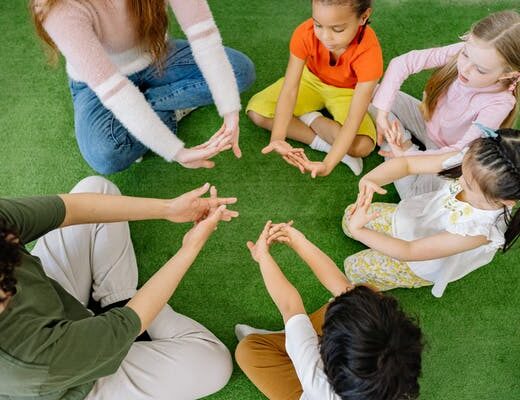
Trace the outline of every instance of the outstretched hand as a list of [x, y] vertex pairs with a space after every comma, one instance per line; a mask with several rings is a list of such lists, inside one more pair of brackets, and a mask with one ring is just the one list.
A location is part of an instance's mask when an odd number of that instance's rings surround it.
[[256, 262], [260, 262], [264, 257], [269, 255], [269, 245], [268, 241], [269, 231], [273, 222], [269, 220], [265, 225], [256, 242], [248, 241], [246, 244], [250, 252], [252, 257]]
[[284, 140], [274, 140], [261, 150], [262, 154], [268, 154], [274, 151], [280, 155], [289, 164], [296, 167], [303, 173], [305, 172], [305, 164], [308, 160], [305, 154], [303, 149], [299, 148], [294, 148], [288, 143]]
[[[217, 197], [217, 189], [208, 183], [202, 186], [173, 199], [168, 201], [166, 217], [169, 221], [178, 223], [189, 222], [199, 222], [215, 211], [218, 208], [223, 205], [235, 204], [238, 201], [236, 197], [221, 198]], [[228, 210], [226, 207], [222, 212], [222, 220], [229, 221], [239, 215], [238, 211]], [[210, 197], [202, 198], [210, 190]]]
[[358, 184], [359, 190], [359, 195], [367, 198], [370, 204], [372, 202], [373, 194], [376, 193], [383, 195], [387, 193], [387, 190], [386, 190], [374, 182], [370, 180], [365, 177], [360, 179]]
[[371, 221], [379, 217], [379, 213], [369, 213], [369, 210], [371, 203], [370, 199], [366, 196], [358, 194], [357, 200], [355, 204], [350, 211], [349, 216], [347, 219], [347, 228], [354, 238], [355, 236], [355, 232], [363, 228]]
[[228, 150], [232, 148], [232, 133], [222, 128], [217, 132], [206, 142], [194, 147], [181, 149], [176, 155], [176, 159], [183, 167], [192, 169], [203, 168], [214, 168], [215, 163], [209, 160], [221, 152]]
[[294, 234], [298, 232], [295, 228], [292, 227], [293, 223], [292, 220], [287, 222], [276, 224], [271, 224], [268, 234], [267, 242], [269, 245], [273, 243], [282, 243], [291, 246], [293, 243]]
[[232, 147], [233, 153], [237, 158], [241, 158], [242, 154], [241, 150], [239, 146], [239, 136], [240, 132], [239, 123], [239, 115], [238, 111], [234, 111], [224, 115], [224, 119], [223, 124], [217, 133], [222, 132], [226, 134], [230, 135], [230, 140]]
[[399, 122], [395, 119], [388, 127], [385, 131], [384, 134], [386, 141], [390, 147], [390, 151], [379, 150], [378, 154], [384, 157], [388, 157], [390, 158], [403, 156], [407, 149], [404, 145], [404, 133]]
[[183, 246], [187, 245], [196, 247], [200, 250], [206, 242], [210, 236], [217, 228], [218, 223], [223, 220], [230, 220], [225, 217], [227, 209], [225, 205], [220, 205], [207, 214], [205, 218], [195, 223], [193, 227], [183, 236]]

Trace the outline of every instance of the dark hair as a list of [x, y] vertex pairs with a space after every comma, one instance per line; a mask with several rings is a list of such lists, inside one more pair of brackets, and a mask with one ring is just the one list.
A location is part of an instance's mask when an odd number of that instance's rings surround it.
[[5, 302], [10, 297], [16, 293], [16, 280], [14, 276], [14, 268], [20, 263], [21, 257], [19, 236], [14, 228], [9, 227], [5, 220], [0, 218], [0, 289], [4, 292], [3, 297], [0, 295], [0, 304]]
[[418, 325], [401, 310], [395, 298], [377, 293], [365, 286], [357, 286], [352, 290], [335, 298], [326, 311], [322, 337], [320, 343], [320, 351], [324, 366], [324, 370], [333, 389], [343, 400], [392, 400], [416, 398], [419, 394], [419, 386], [418, 379], [421, 373], [421, 356], [423, 348], [422, 333]]
[[372, 7], [372, 0], [311, 0], [321, 3], [325, 5], [331, 5], [350, 6], [358, 18], [368, 9]]
[[[495, 202], [506, 200], [515, 201], [520, 200], [520, 131], [515, 129], [498, 129], [496, 138], [480, 138], [471, 143], [463, 162], [472, 163], [478, 169], [478, 173], [472, 173], [475, 181], [488, 201]], [[504, 217], [507, 228], [505, 234], [504, 252], [510, 249], [520, 234], [520, 215], [517, 209], [512, 212], [504, 205]], [[439, 176], [450, 178], [459, 178], [462, 174], [462, 165], [458, 165], [440, 172]]]

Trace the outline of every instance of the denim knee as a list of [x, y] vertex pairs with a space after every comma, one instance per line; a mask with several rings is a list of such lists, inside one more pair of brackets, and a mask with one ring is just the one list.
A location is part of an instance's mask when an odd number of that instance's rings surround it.
[[230, 48], [226, 48], [226, 52], [231, 64], [237, 81], [238, 86], [240, 93], [250, 88], [256, 79], [256, 75], [255, 66], [251, 59], [246, 55], [236, 50]]

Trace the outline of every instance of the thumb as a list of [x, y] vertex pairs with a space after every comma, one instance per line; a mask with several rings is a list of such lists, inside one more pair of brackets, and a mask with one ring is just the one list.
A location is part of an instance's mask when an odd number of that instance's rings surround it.
[[313, 169], [311, 172], [311, 176], [313, 179], [316, 178], [317, 173], [316, 169]]
[[246, 245], [250, 251], [252, 251], [254, 247], [254, 243], [252, 241], [248, 241], [246, 244]]
[[193, 190], [192, 192], [195, 196], [200, 197], [207, 193], [208, 189], [210, 188], [210, 184], [209, 183], [205, 183], [204, 185], [200, 187]]
[[271, 152], [274, 148], [272, 144], [270, 144], [268, 145], [261, 150], [262, 155], [263, 154], [267, 154]]
[[215, 166], [215, 162], [207, 160], [201, 162], [199, 167], [202, 168], [210, 169], [214, 167]]
[[233, 152], [237, 159], [242, 157], [242, 153], [238, 143], [237, 141], [233, 146]]
[[387, 193], [387, 190], [379, 186], [374, 190], [378, 193], [383, 195]]
[[393, 153], [391, 151], [379, 150], [378, 153], [380, 156], [393, 158]]

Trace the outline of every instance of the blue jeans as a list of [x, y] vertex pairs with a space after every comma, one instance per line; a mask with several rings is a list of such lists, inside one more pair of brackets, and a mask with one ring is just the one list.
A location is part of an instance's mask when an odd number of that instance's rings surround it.
[[[76, 138], [83, 157], [93, 169], [102, 174], [110, 174], [126, 169], [137, 159], [146, 153], [148, 149], [132, 135], [128, 131], [110, 111], [104, 107], [97, 96], [85, 83], [71, 80], [69, 84], [73, 100]], [[174, 110], [213, 104], [213, 100], [208, 86], [192, 55], [188, 42], [184, 40], [176, 40], [175, 44], [171, 46], [165, 63], [163, 72], [159, 74], [153, 65], [128, 77], [142, 92], [152, 108], [174, 134], [177, 130], [177, 122], [175, 118]], [[255, 68], [251, 60], [243, 54], [230, 48], [225, 49], [235, 74], [240, 92], [250, 87], [255, 79]]]

